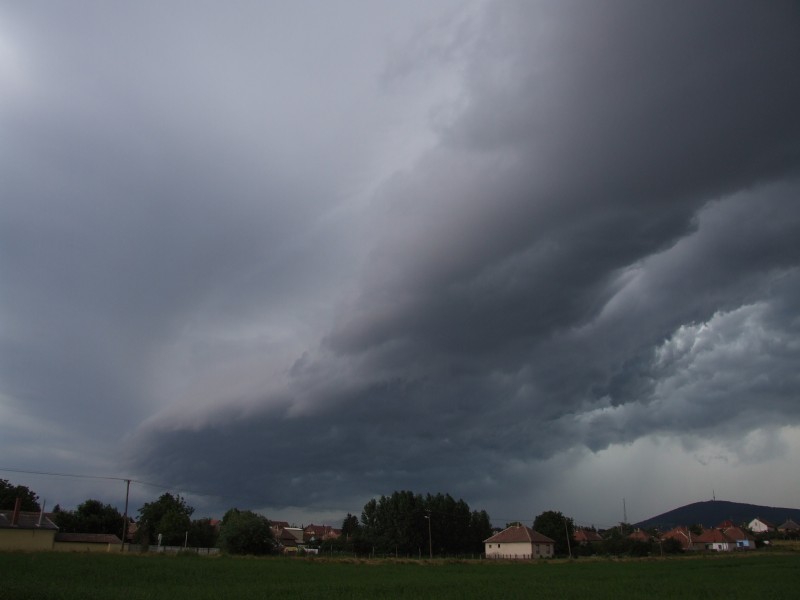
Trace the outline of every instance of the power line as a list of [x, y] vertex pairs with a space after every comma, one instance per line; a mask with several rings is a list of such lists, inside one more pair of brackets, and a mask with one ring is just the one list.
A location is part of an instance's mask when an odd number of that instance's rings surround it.
[[[29, 470], [0, 467], [0, 472], [6, 472], [72, 478], [103, 480], [129, 482], [150, 487], [196, 496], [211, 498], [226, 499], [234, 499], [234, 496], [207, 493], [184, 489], [176, 486], [167, 486], [162, 484], [149, 482], [126, 477], [99, 475], [76, 474]], [[490, 519], [495, 522], [502, 522], [511, 523], [515, 522], [524, 523], [529, 521], [533, 523], [534, 519], [526, 519], [494, 517], [490, 515]], [[446, 513], [432, 509], [425, 509], [430, 513], [446, 515]], [[587, 527], [584, 525], [579, 525], [576, 522], [576, 527]], [[605, 527], [601, 523], [601, 528], [609, 528], [614, 526]]]
[[143, 481], [131, 478], [110, 476], [62, 473], [28, 470], [0, 467], [0, 472], [7, 472], [60, 477], [105, 480], [128, 482], [161, 489], [178, 491], [195, 496], [214, 497], [222, 497], [217, 494], [210, 494], [179, 488], [175, 486], [166, 486], [161, 484]]
[[126, 478], [106, 476], [89, 475], [58, 473], [52, 472], [36, 471], [17, 469], [0, 467], [0, 472], [9, 472], [27, 474], [77, 478], [98, 479], [109, 480], [124, 481], [133, 480]]

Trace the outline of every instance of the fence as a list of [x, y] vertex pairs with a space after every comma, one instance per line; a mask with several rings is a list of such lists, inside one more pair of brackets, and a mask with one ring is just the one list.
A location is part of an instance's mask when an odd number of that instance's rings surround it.
[[489, 560], [495, 559], [510, 560], [527, 560], [543, 558], [553, 558], [542, 555], [522, 554], [488, 554], [484, 557]]
[[128, 553], [141, 553], [146, 552], [170, 554], [187, 553], [192, 553], [200, 555], [216, 555], [220, 553], [220, 548], [214, 548], [189, 547], [179, 546], [164, 546], [152, 545], [145, 548], [136, 544], [125, 544], [124, 551]]

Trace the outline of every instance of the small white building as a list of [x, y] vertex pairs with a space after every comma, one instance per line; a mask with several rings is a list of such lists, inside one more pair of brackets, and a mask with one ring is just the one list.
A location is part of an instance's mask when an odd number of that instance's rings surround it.
[[757, 517], [749, 522], [747, 526], [752, 532], [757, 533], [764, 533], [775, 530], [776, 526], [768, 521]]
[[694, 537], [694, 542], [693, 547], [697, 550], [707, 550], [719, 552], [727, 552], [736, 549], [736, 543], [725, 535], [722, 530], [716, 529], [706, 529], [700, 534]]
[[523, 525], [514, 525], [498, 533], [484, 541], [486, 558], [505, 559], [551, 558], [554, 554], [554, 540]]

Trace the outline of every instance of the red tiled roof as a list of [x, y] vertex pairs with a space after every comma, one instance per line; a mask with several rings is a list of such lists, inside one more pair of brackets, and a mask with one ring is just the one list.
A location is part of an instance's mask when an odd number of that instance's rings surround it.
[[730, 543], [731, 541], [720, 529], [706, 529], [699, 535], [693, 537], [693, 542], [700, 543]]
[[312, 524], [304, 528], [304, 533], [305, 535], [319, 539], [334, 537], [338, 537], [341, 533], [341, 531], [335, 529], [329, 525], [314, 525]]
[[651, 536], [645, 532], [641, 530], [637, 529], [637, 530], [630, 534], [627, 538], [638, 541], [648, 542], [651, 540]]
[[554, 540], [525, 526], [520, 525], [518, 526], [511, 526], [489, 538], [483, 541], [485, 543], [518, 543], [523, 542], [536, 543], [555, 544]]
[[735, 526], [732, 520], [724, 520], [715, 528], [719, 529], [723, 529], [724, 530]]
[[603, 538], [595, 531], [588, 529], [584, 529], [580, 528], [575, 530], [573, 536], [574, 540], [580, 543], [584, 543], [597, 542], [603, 541]]
[[662, 540], [673, 539], [677, 540], [681, 545], [682, 549], [686, 550], [690, 548], [692, 543], [692, 535], [686, 527], [678, 526], [667, 532], [662, 535]]
[[732, 541], [740, 541], [745, 540], [754, 541], [753, 537], [742, 529], [738, 527], [730, 527], [724, 530], [724, 534]]

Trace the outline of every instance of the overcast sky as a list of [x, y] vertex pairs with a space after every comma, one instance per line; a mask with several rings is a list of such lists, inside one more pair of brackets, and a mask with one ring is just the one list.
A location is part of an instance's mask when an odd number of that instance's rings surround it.
[[[335, 523], [374, 496], [401, 490], [448, 493], [490, 513], [496, 525], [559, 509], [582, 523], [608, 526], [621, 520], [624, 497], [630, 522], [709, 498], [800, 507], [800, 10], [792, 1], [444, 1], [159, 2], [7, 0], [0, 2], [0, 468], [130, 478], [165, 487], [132, 486], [132, 510], [166, 490], [185, 494], [200, 516], [220, 516], [230, 506], [260, 510], [270, 518]], [[125, 486], [118, 482], [2, 472], [0, 477], [31, 486], [42, 497], [70, 508], [90, 496], [120, 505]]]

